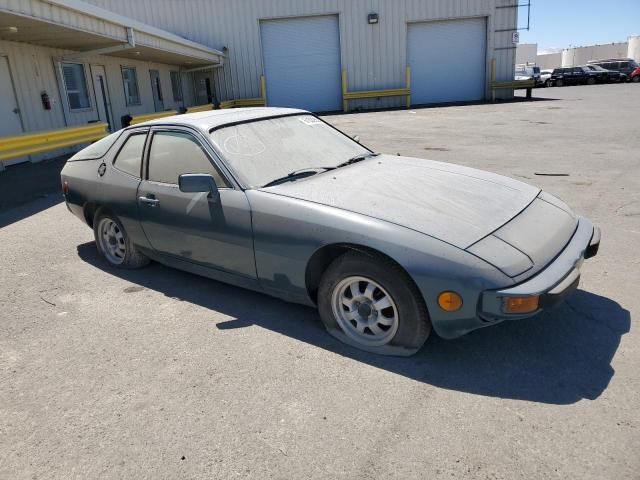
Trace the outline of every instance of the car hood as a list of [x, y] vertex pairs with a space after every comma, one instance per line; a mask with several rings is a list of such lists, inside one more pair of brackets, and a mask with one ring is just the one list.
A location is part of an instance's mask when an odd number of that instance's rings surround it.
[[262, 191], [321, 204], [365, 215], [386, 221], [423, 233], [464, 249], [501, 227], [529, 205], [539, 193], [539, 189], [521, 182], [495, 174], [457, 165], [407, 157], [380, 155], [358, 163], [301, 180], [262, 189]]

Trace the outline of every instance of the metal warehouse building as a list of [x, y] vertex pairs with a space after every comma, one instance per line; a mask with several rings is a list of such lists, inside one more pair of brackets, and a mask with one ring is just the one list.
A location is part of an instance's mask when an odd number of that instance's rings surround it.
[[89, 0], [0, 0], [0, 108], [3, 120], [0, 126], [0, 137], [25, 132], [52, 129], [98, 121], [107, 122], [111, 131], [120, 127], [120, 118], [205, 104], [228, 106], [258, 105], [293, 106], [320, 112], [348, 109], [369, 109], [451, 102], [477, 101], [490, 98], [492, 75], [497, 80], [512, 80], [516, 55], [512, 34], [517, 27], [517, 2], [510, 0]]

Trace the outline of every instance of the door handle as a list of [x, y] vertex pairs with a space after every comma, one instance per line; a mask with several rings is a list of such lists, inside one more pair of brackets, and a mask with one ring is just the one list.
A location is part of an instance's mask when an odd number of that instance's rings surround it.
[[159, 200], [151, 198], [146, 197], [144, 196], [140, 196], [139, 199], [140, 202], [148, 205], [152, 207], [154, 207], [158, 205], [159, 204]]

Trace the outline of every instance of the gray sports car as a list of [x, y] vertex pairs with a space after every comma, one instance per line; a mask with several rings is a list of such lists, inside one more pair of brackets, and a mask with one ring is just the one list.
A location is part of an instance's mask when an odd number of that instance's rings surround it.
[[153, 261], [294, 302], [318, 307], [322, 321], [331, 334], [354, 347], [382, 354], [411, 355], [422, 346], [433, 329], [446, 339], [504, 321], [530, 317], [556, 304], [577, 287], [583, 260], [597, 254], [601, 233], [588, 219], [576, 216], [562, 201], [532, 186], [502, 176], [452, 164], [375, 153], [309, 112], [294, 109], [251, 108], [196, 113], [170, 117], [127, 128], [96, 142], [69, 159], [61, 174], [67, 208], [94, 230], [98, 251], [112, 267], [137, 268]]

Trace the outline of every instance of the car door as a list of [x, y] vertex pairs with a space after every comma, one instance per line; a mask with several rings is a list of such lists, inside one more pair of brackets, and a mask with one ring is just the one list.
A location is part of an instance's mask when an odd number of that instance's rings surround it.
[[[158, 127], [152, 129], [146, 153], [145, 175], [138, 190], [138, 206], [140, 222], [152, 248], [161, 253], [247, 277], [256, 278], [254, 257], [250, 206], [243, 191], [234, 187], [221, 171], [211, 150], [202, 136], [188, 129]], [[178, 176], [189, 173], [209, 174], [213, 176], [220, 194], [209, 196], [206, 192], [196, 193], [181, 192], [178, 187]]]
[[101, 186], [94, 194], [99, 203], [109, 206], [110, 210], [118, 217], [133, 242], [140, 245], [147, 246], [146, 238], [140, 226], [136, 201], [137, 193], [141, 180], [143, 154], [147, 138], [148, 128], [129, 129], [114, 143], [115, 153], [111, 159], [106, 159], [97, 165], [96, 174], [102, 179]]

